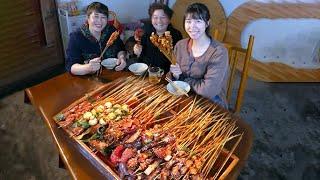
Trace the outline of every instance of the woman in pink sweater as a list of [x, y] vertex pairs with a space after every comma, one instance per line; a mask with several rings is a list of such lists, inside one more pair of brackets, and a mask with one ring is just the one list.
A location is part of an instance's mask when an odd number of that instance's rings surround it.
[[226, 88], [228, 76], [228, 56], [226, 48], [220, 43], [211, 38], [209, 34], [210, 24], [210, 16], [208, 8], [204, 4], [198, 3], [193, 3], [187, 9], [184, 18], [184, 28], [189, 37], [178, 42], [175, 47], [175, 53], [177, 61], [177, 65], [171, 65], [170, 70], [176, 80], [177, 79], [182, 80], [190, 84], [191, 88], [194, 92], [219, 104], [227, 108], [226, 93]]

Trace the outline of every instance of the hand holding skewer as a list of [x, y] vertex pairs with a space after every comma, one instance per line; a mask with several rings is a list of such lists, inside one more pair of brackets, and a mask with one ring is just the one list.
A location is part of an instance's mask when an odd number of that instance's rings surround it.
[[125, 61], [126, 57], [125, 59], [126, 53], [124, 51], [120, 51], [118, 54], [118, 57], [115, 69], [116, 71], [120, 71], [124, 69], [126, 66], [126, 59]]
[[142, 52], [142, 48], [143, 48], [141, 44], [142, 37], [144, 33], [144, 31], [140, 28], [139, 28], [135, 30], [134, 34], [134, 38], [136, 42], [134, 45], [133, 49], [133, 53], [139, 57], [140, 57], [140, 56]]
[[88, 65], [90, 68], [90, 70], [92, 73], [98, 71], [101, 67], [100, 62], [101, 64], [101, 59], [102, 58], [98, 57], [96, 58], [95, 58], [89, 61]]
[[138, 56], [139, 58], [142, 52], [142, 45], [141, 45], [138, 43], [134, 45], [133, 50], [134, 54]]
[[134, 38], [136, 42], [137, 40], [137, 44], [141, 44], [141, 40], [144, 33], [144, 32], [141, 28], [137, 28], [139, 29], [136, 29], [134, 33]]

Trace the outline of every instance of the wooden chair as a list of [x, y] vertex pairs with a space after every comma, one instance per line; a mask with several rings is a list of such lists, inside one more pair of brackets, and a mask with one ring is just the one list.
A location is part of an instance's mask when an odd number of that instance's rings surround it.
[[250, 63], [252, 52], [254, 40], [254, 36], [250, 35], [248, 43], [246, 48], [237, 47], [233, 45], [227, 43], [223, 43], [228, 50], [229, 59], [230, 75], [228, 80], [227, 95], [227, 100], [230, 105], [231, 93], [234, 82], [234, 78], [236, 67], [239, 62], [239, 58], [241, 61], [243, 58], [243, 63], [241, 77], [235, 104], [234, 108], [229, 108], [236, 113], [239, 113], [242, 103], [247, 81], [249, 65]]
[[218, 40], [219, 33], [218, 29], [214, 29], [213, 32], [213, 39]]

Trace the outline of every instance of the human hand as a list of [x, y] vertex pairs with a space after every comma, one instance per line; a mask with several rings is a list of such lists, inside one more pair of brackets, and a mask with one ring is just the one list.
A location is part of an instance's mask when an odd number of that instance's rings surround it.
[[142, 45], [136, 44], [135, 44], [133, 48], [134, 54], [138, 56], [138, 58], [141, 54], [142, 50]]
[[172, 74], [173, 73], [169, 72], [167, 73], [166, 74], [166, 78], [171, 79], [172, 81], [173, 76], [172, 78]]
[[100, 57], [96, 57], [98, 58], [91, 59], [88, 64], [89, 70], [91, 73], [98, 71], [101, 67], [101, 59]]
[[119, 57], [121, 58], [118, 58], [117, 62], [117, 66], [115, 68], [116, 71], [120, 71], [124, 69], [126, 66], [126, 61], [124, 57]]
[[175, 65], [171, 64], [170, 67], [170, 71], [176, 79], [179, 79], [179, 77], [182, 73], [181, 69], [179, 65], [179, 64], [176, 63]]
[[141, 42], [141, 39], [144, 33], [144, 32], [141, 28], [137, 28], [139, 29], [136, 29], [134, 33], [134, 37], [135, 41], [140, 42]]

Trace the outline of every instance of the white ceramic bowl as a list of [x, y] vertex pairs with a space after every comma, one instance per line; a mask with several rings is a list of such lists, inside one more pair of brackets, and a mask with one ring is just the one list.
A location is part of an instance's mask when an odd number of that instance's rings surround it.
[[104, 59], [101, 63], [101, 65], [108, 69], [113, 69], [116, 65], [117, 62], [117, 58], [107, 58], [109, 59]]
[[136, 75], [141, 75], [145, 73], [148, 68], [147, 64], [143, 63], [135, 63], [131, 65], [128, 67], [129, 70]]
[[[173, 83], [182, 89], [187, 93], [190, 91], [190, 85], [187, 83], [183, 81], [173, 81]], [[169, 82], [166, 87], [167, 87], [167, 89], [170, 93], [178, 96], [182, 95], [184, 94], [180, 91], [177, 91]]]

